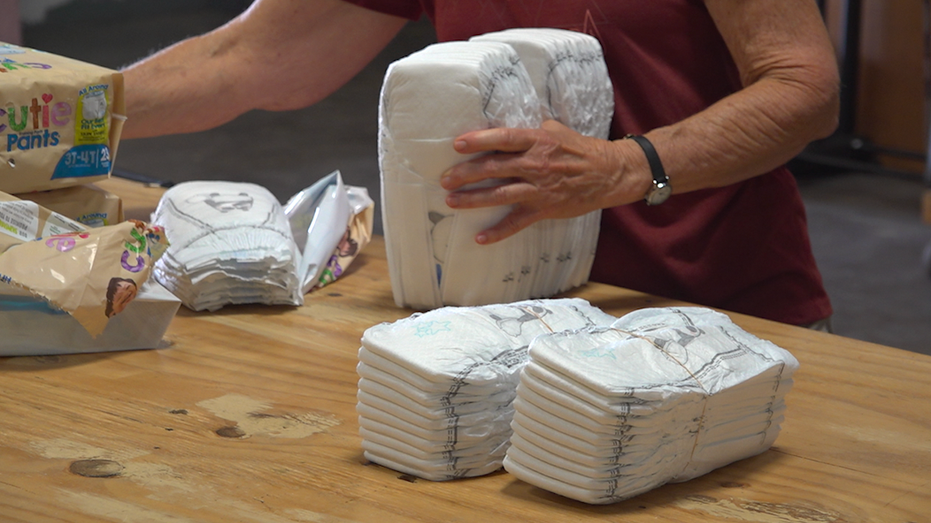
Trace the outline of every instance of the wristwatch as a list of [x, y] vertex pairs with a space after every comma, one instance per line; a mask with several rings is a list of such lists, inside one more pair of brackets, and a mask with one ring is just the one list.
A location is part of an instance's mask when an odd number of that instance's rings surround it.
[[672, 192], [670, 180], [666, 174], [659, 157], [651, 142], [643, 136], [628, 134], [625, 138], [634, 140], [643, 150], [647, 158], [651, 171], [653, 179], [653, 184], [644, 196], [644, 199], [648, 205], [658, 205], [666, 201]]

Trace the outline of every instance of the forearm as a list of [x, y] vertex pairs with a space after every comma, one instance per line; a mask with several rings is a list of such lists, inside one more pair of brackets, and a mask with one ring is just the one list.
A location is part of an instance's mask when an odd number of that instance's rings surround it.
[[836, 128], [838, 111], [837, 83], [829, 75], [819, 81], [804, 85], [784, 80], [764, 79], [718, 103], [699, 114], [673, 125], [652, 130], [647, 135], [657, 148], [677, 193], [728, 185], [765, 173], [784, 164], [796, 156], [811, 141], [828, 136]]
[[404, 20], [364, 9], [338, 0], [259, 0], [244, 14], [212, 32], [183, 41], [124, 69], [128, 118], [123, 137], [130, 138], [199, 131], [218, 126], [252, 109], [285, 110], [306, 107], [326, 97], [359, 72], [393, 37], [404, 24]]
[[229, 77], [223, 73], [222, 60], [216, 57], [212, 51], [211, 39], [216, 39], [215, 34], [193, 38], [178, 43], [123, 70], [125, 81], [128, 119], [123, 131], [123, 138], [135, 138], [198, 131], [215, 127], [231, 120], [251, 107], [242, 107], [236, 103], [234, 90], [229, 88]]
[[[691, 117], [671, 125], [651, 130], [645, 134], [655, 145], [676, 193], [729, 185], [767, 172], [791, 160], [811, 141], [827, 136], [836, 129], [839, 107], [839, 83], [836, 61], [827, 33], [814, 3], [809, 0], [706, 0], [706, 4], [730, 50], [741, 77], [744, 88]], [[624, 140], [613, 144], [623, 153], [621, 157], [635, 162], [620, 165], [620, 179], [628, 176], [641, 181], [641, 187], [649, 182], [649, 173], [641, 151], [637, 157], [636, 145]], [[634, 197], [619, 190], [607, 197], [622, 204]]]

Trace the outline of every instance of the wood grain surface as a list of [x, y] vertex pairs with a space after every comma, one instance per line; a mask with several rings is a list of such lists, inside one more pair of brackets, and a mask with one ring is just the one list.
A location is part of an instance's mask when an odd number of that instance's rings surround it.
[[[567, 522], [571, 521], [820, 523], [825, 522], [931, 522], [931, 357], [735, 314], [731, 317], [746, 329], [791, 351], [802, 363], [789, 396], [785, 427], [771, 450], [684, 483], [666, 485], [630, 500], [607, 506], [589, 506], [526, 484], [503, 471], [483, 477], [439, 483], [413, 478], [364, 460], [355, 409], [357, 351], [364, 328], [412, 314], [393, 305], [382, 239], [376, 237], [338, 282], [309, 294], [303, 307], [233, 306], [210, 314], [182, 308], [168, 330], [169, 347], [157, 350], [44, 357], [0, 358], [0, 522], [146, 523], [237, 522]], [[589, 284], [571, 293], [617, 316], [642, 307], [677, 303], [605, 285]], [[123, 196], [127, 217], [147, 218], [162, 191], [119, 180], [101, 184]]]

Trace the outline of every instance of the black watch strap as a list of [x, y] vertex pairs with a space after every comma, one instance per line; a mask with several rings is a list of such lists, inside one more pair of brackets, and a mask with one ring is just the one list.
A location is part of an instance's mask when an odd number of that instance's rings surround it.
[[646, 137], [639, 135], [633, 135], [629, 134], [624, 137], [634, 140], [642, 148], [647, 158], [654, 181], [658, 183], [668, 183], [668, 178], [663, 167], [658, 154], [650, 141]]
[[[647, 201], [652, 205], [662, 203], [668, 196], [671, 191], [671, 185], [658, 154], [652, 143], [645, 136], [628, 134], [625, 138], [634, 140], [641, 148], [646, 155], [653, 179], [653, 188], [647, 194]], [[658, 189], [664, 193], [655, 201], [651, 201], [651, 194]]]

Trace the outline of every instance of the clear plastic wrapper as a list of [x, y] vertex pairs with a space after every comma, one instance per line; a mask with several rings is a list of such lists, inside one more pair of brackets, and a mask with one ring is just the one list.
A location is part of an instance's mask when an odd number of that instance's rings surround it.
[[344, 185], [339, 171], [335, 171], [291, 197], [283, 209], [289, 221], [296, 244], [301, 247], [301, 259], [297, 271], [302, 283], [302, 292], [306, 293], [317, 287], [321, 287], [337, 280], [371, 239], [373, 226], [374, 204], [365, 188]]

